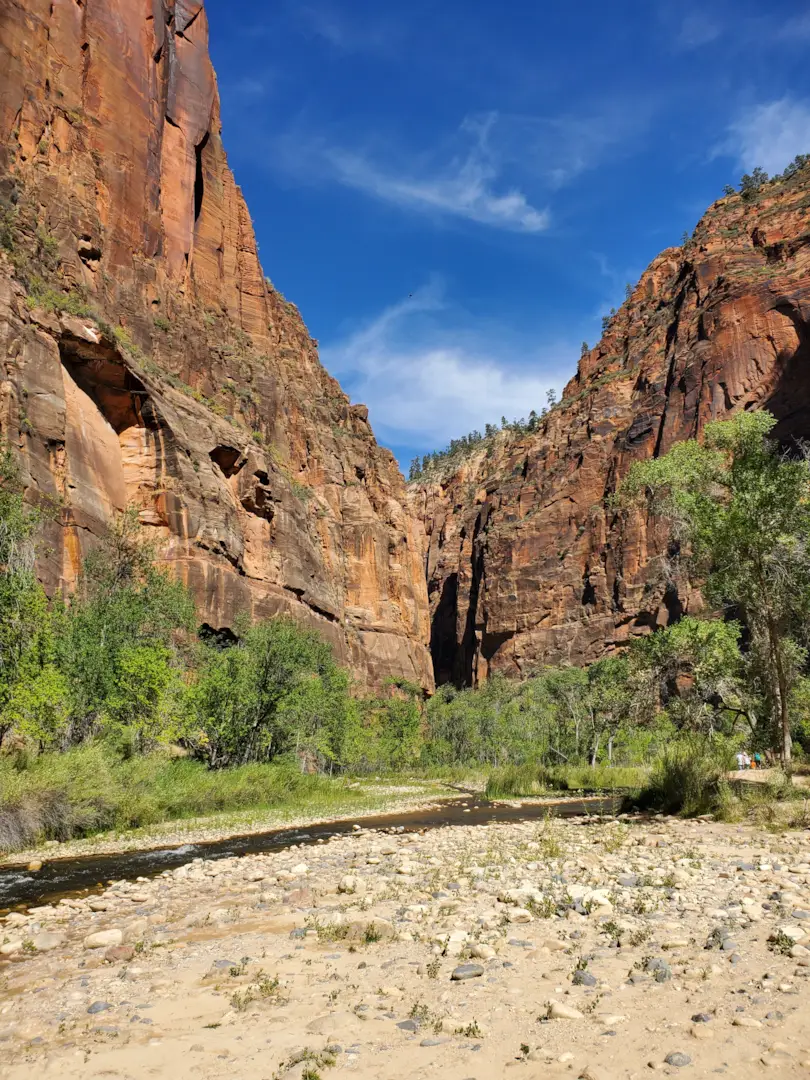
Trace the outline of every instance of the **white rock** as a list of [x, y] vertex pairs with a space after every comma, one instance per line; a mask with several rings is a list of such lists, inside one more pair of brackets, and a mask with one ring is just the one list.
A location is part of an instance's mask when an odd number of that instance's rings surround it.
[[780, 933], [795, 942], [801, 941], [805, 936], [804, 930], [794, 925], [788, 924], [779, 927], [769, 936], [769, 940], [775, 940]]
[[361, 891], [362, 885], [362, 880], [356, 876], [350, 875], [345, 875], [338, 884], [338, 892], [348, 894], [352, 894]]
[[480, 943], [477, 943], [470, 948], [469, 952], [472, 957], [482, 959], [491, 959], [496, 955], [496, 951], [492, 946]]
[[123, 932], [119, 929], [108, 929], [91, 934], [84, 939], [84, 948], [90, 950], [115, 946], [122, 944], [123, 938]]
[[23, 941], [20, 939], [16, 939], [8, 942], [0, 946], [0, 955], [7, 956], [13, 955], [21, 950], [23, 946]]
[[64, 940], [63, 936], [56, 933], [40, 933], [33, 938], [33, 944], [37, 952], [49, 952], [59, 947], [63, 944]]
[[558, 1002], [554, 1001], [549, 1004], [548, 1014], [549, 1018], [552, 1019], [578, 1020], [583, 1018], [583, 1013], [571, 1006]]
[[520, 908], [516, 908], [509, 912], [508, 916], [510, 923], [529, 923], [533, 921], [533, 915], [526, 909]]

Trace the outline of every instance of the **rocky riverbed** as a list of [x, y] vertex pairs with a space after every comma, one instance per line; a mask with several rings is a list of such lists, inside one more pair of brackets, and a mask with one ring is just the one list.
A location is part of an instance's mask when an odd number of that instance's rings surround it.
[[103, 894], [9, 915], [0, 926], [0, 1078], [11, 1080], [41, 1076], [308, 1079], [344, 1073], [371, 1080], [442, 1076], [442, 1080], [643, 1077], [651, 1070], [671, 1075], [810, 1076], [810, 833], [774, 835], [737, 825], [629, 818], [621, 821], [567, 820], [443, 828], [420, 835], [357, 831], [316, 846], [181, 866], [153, 879], [112, 883]]

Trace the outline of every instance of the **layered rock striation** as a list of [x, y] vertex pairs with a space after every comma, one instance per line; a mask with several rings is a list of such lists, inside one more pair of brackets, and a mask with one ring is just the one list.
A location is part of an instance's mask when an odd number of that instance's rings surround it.
[[768, 408], [780, 419], [776, 434], [786, 443], [810, 435], [810, 169], [806, 168], [787, 181], [766, 185], [753, 197], [729, 196], [712, 205], [685, 246], [666, 250], [654, 260], [595, 348], [585, 354], [562, 399], [533, 434], [500, 433], [460, 462], [435, 471], [409, 486], [411, 508], [424, 523], [428, 540], [425, 558], [432, 619], [431, 645], [437, 681], [471, 685], [498, 671], [516, 675], [548, 663], [587, 663], [701, 605], [699, 592], [668, 579], [666, 539], [657, 523], [640, 514], [620, 515], [610, 510], [610, 497], [633, 461], [664, 453], [678, 440], [699, 436], [705, 423], [739, 409]]
[[298, 312], [264, 279], [249, 213], [223, 153], [216, 82], [208, 52], [208, 25], [202, 0], [8, 0], [0, 9], [0, 421], [3, 438], [18, 447], [29, 497], [52, 506], [39, 569], [49, 591], [72, 587], [82, 558], [116, 513], [133, 504], [162, 557], [192, 587], [204, 622], [217, 631], [231, 626], [241, 611], [262, 617], [286, 611], [320, 630], [367, 685], [403, 677], [432, 688], [421, 528], [405, 507], [405, 486], [392, 454], [376, 444], [363, 406], [353, 406], [324, 368]]

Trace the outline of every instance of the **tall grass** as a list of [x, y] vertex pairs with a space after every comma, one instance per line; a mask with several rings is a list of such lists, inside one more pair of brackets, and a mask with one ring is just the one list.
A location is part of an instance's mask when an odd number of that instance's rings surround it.
[[485, 793], [487, 798], [507, 798], [537, 795], [560, 791], [581, 792], [603, 792], [637, 790], [643, 788], [648, 779], [648, 771], [642, 767], [576, 766], [546, 766], [533, 763], [526, 763], [521, 765], [506, 766], [496, 770], [489, 776]]
[[277, 809], [288, 807], [310, 812], [363, 804], [369, 795], [344, 780], [302, 773], [296, 765], [284, 763], [258, 764], [215, 771], [193, 760], [174, 760], [158, 754], [123, 761], [108, 748], [98, 743], [74, 749], [62, 754], [44, 754], [30, 760], [0, 757], [0, 854], [21, 850], [45, 839], [65, 840], [111, 829], [129, 829], [225, 811]]
[[677, 813], [687, 816], [701, 814], [722, 814], [734, 797], [725, 775], [734, 767], [733, 750], [730, 746], [696, 737], [675, 742], [665, 748], [653, 766], [649, 781], [638, 797], [637, 805], [667, 813]]

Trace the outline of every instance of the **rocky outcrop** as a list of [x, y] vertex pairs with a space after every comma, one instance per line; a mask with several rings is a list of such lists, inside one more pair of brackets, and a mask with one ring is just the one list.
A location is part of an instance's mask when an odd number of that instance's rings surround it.
[[261, 616], [287, 611], [320, 630], [366, 684], [401, 676], [432, 687], [420, 529], [404, 508], [405, 486], [392, 454], [376, 444], [363, 406], [353, 406], [323, 368], [299, 314], [264, 278], [248, 211], [227, 164], [221, 138], [216, 83], [207, 48], [208, 26], [202, 0], [11, 0], [0, 8], [0, 353], [0, 422], [3, 437], [19, 448], [30, 497], [57, 508], [48, 520], [40, 570], [48, 589], [71, 588], [82, 556], [116, 512], [133, 503], [165, 561], [193, 588], [205, 624], [222, 630], [242, 611]]
[[462, 461], [410, 484], [410, 502], [427, 531], [426, 567], [432, 618], [431, 644], [437, 681], [471, 685], [495, 671], [517, 674], [546, 663], [590, 661], [700, 605], [699, 593], [667, 580], [665, 539], [654, 522], [640, 515], [621, 517], [609, 509], [609, 498], [633, 461], [664, 453], [678, 440], [699, 435], [706, 422], [738, 409], [768, 407], [779, 419], [777, 433], [783, 441], [810, 436], [810, 169], [806, 168], [788, 181], [764, 186], [755, 198], [726, 197], [711, 207], [685, 247], [666, 250], [652, 263], [595, 348], [584, 355], [563, 399], [530, 435], [499, 433]]

